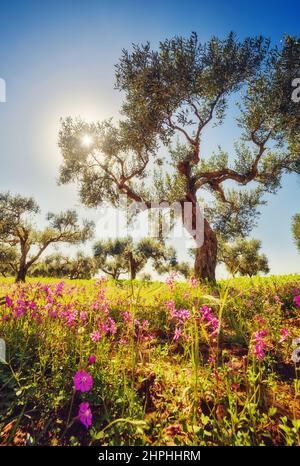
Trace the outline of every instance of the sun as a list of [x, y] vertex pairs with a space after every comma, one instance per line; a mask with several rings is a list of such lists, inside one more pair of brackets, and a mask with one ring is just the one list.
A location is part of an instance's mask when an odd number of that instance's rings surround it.
[[90, 135], [86, 134], [81, 137], [81, 145], [88, 148], [89, 147], [91, 146], [93, 142], [93, 138]]

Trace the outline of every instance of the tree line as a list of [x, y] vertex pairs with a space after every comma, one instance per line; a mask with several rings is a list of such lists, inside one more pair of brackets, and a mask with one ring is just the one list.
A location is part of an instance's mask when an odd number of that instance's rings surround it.
[[[78, 250], [74, 258], [57, 252], [41, 257], [48, 247], [54, 244], [69, 244], [78, 245], [92, 239], [94, 234], [94, 223], [84, 220], [80, 225], [76, 212], [72, 211], [56, 214], [51, 213], [47, 215], [48, 225], [42, 230], [35, 229], [33, 215], [39, 214], [39, 208], [33, 199], [9, 193], [0, 194], [0, 273], [4, 276], [15, 276], [17, 281], [25, 281], [27, 275], [35, 277], [67, 277], [71, 279], [90, 279], [100, 271], [115, 279], [126, 273], [133, 280], [150, 260], [154, 270], [159, 274], [175, 271], [187, 278], [194, 275], [194, 271], [189, 262], [180, 262], [177, 257], [176, 250], [160, 240], [152, 238], [144, 238], [135, 242], [131, 237], [103, 240], [95, 242], [93, 246], [93, 252], [90, 256]], [[228, 271], [233, 275], [238, 274], [251, 276], [260, 272], [268, 273], [269, 269], [267, 257], [260, 253], [261, 242], [257, 240], [248, 240], [237, 238], [235, 242], [229, 243], [219, 240], [218, 262], [226, 265]], [[293, 220], [293, 235], [300, 251], [300, 216], [296, 215]], [[194, 257], [195, 251], [191, 249], [189, 254]]]

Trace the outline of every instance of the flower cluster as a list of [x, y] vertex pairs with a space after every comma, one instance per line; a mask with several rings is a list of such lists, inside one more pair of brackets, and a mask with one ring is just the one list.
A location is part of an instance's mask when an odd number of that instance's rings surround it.
[[280, 336], [279, 343], [281, 343], [286, 340], [286, 339], [289, 335], [289, 330], [286, 328], [282, 328], [280, 331]]
[[219, 322], [218, 318], [213, 315], [212, 310], [211, 308], [206, 305], [200, 307], [199, 311], [200, 315], [200, 319], [206, 323], [206, 328], [209, 332], [210, 336], [213, 337], [218, 333], [219, 329]]
[[[80, 370], [76, 372], [76, 373], [73, 379], [74, 383], [74, 387], [76, 391], [83, 393], [90, 391], [93, 386], [93, 378], [90, 373], [84, 370]], [[88, 402], [84, 401], [85, 402], [81, 402], [79, 406], [78, 417], [81, 423], [88, 429], [92, 424], [92, 412], [90, 406]], [[90, 355], [88, 359], [88, 364], [91, 365], [95, 363], [96, 359], [96, 355]]]
[[254, 354], [257, 359], [262, 360], [265, 358], [265, 351], [267, 347], [267, 343], [265, 340], [269, 333], [266, 329], [261, 329], [254, 333], [254, 337], [253, 341], [254, 343], [253, 350]]
[[169, 289], [169, 290], [173, 291], [175, 287], [175, 281], [178, 275], [178, 273], [176, 272], [172, 272], [166, 279], [165, 281]]

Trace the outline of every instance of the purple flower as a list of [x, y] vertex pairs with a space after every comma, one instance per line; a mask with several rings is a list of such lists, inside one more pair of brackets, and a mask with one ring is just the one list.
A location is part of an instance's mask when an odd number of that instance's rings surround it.
[[178, 273], [176, 272], [172, 272], [166, 279], [165, 281], [168, 287], [171, 291], [174, 290], [175, 284], [175, 280], [177, 277]]
[[201, 319], [207, 321], [207, 325], [211, 328], [212, 332], [211, 331], [211, 336], [213, 336], [218, 332], [219, 328], [219, 321], [212, 313], [212, 309], [206, 305], [200, 307], [199, 311], [201, 315]]
[[180, 321], [188, 320], [190, 317], [190, 312], [187, 310], [182, 308], [177, 311], [177, 317], [178, 317]]
[[93, 354], [89, 356], [88, 361], [89, 364], [94, 364], [96, 360], [96, 356]]
[[81, 392], [85, 392], [89, 391], [92, 387], [93, 383], [93, 379], [91, 375], [87, 372], [85, 371], [77, 371], [74, 377], [74, 385], [76, 390]]
[[7, 294], [6, 299], [6, 303], [8, 307], [12, 307], [12, 300], [11, 299]]
[[265, 356], [265, 352], [264, 351], [266, 347], [266, 344], [261, 340], [260, 340], [255, 344], [254, 349], [254, 353], [256, 357], [260, 360], [263, 360]]
[[92, 424], [92, 413], [88, 402], [82, 402], [81, 404], [80, 402], [78, 416], [81, 423], [87, 428], [89, 428]]
[[298, 307], [300, 307], [300, 295], [298, 295], [294, 297], [294, 304]]
[[173, 339], [176, 341], [180, 338], [181, 334], [182, 333], [181, 328], [177, 328], [176, 327], [175, 332]]
[[259, 360], [263, 360], [265, 357], [265, 350], [267, 346], [267, 345], [263, 339], [264, 338], [268, 335], [268, 331], [266, 329], [262, 329], [254, 333], [254, 346], [253, 350], [254, 354]]
[[62, 296], [63, 291], [65, 283], [63, 282], [65, 281], [62, 281], [58, 283], [55, 288], [55, 292], [57, 296]]
[[114, 335], [117, 331], [116, 323], [115, 322], [112, 318], [108, 317], [108, 324], [109, 322], [108, 332], [109, 330], [111, 334]]

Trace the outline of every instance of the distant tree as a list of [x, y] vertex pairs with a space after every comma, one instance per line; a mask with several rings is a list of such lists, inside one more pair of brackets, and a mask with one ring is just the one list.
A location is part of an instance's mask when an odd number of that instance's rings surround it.
[[296, 214], [293, 218], [292, 225], [292, 231], [295, 242], [297, 247], [300, 253], [300, 214]]
[[19, 255], [17, 249], [13, 247], [5, 245], [0, 244], [0, 272], [4, 277], [8, 276], [12, 276], [16, 274], [19, 261]]
[[154, 268], [158, 267], [164, 263], [171, 261], [175, 253], [173, 248], [167, 248], [160, 242], [151, 238], [145, 238], [135, 243], [131, 237], [126, 238], [105, 240], [99, 241], [94, 245], [94, 254], [97, 266], [103, 271], [114, 278], [118, 278], [123, 273], [129, 273], [131, 279], [135, 279], [138, 272], [142, 270], [151, 258]]
[[97, 271], [95, 262], [93, 257], [88, 256], [79, 251], [74, 258], [70, 258], [59, 253], [52, 254], [44, 258], [44, 260], [37, 262], [31, 269], [29, 275], [37, 277], [41, 276], [46, 277], [54, 277], [61, 278], [65, 277], [71, 279], [89, 279], [93, 277]]
[[193, 269], [191, 266], [188, 262], [180, 262], [175, 266], [175, 270], [179, 272], [183, 277], [187, 279], [191, 277], [193, 274]]
[[142, 273], [140, 276], [140, 280], [146, 282], [150, 282], [152, 277], [151, 278], [151, 274], [149, 273]]
[[187, 279], [188, 278], [193, 274], [193, 269], [189, 263], [187, 262], [178, 262], [174, 250], [174, 254], [171, 260], [162, 264], [157, 264], [157, 265], [155, 269], [159, 274], [163, 274], [173, 272], [177, 272]]
[[97, 268], [94, 258], [86, 255], [82, 252], [78, 252], [75, 257], [70, 262], [70, 270], [69, 279], [90, 279], [96, 274]]
[[69, 258], [59, 253], [54, 253], [47, 256], [42, 260], [38, 261], [34, 264], [33, 264], [28, 273], [29, 276], [38, 277], [54, 277], [58, 278], [69, 277], [70, 271], [69, 262]]
[[[292, 100], [292, 80], [299, 75], [299, 40], [295, 37], [286, 36], [279, 47], [270, 48], [269, 42], [260, 37], [247, 38], [240, 43], [231, 32], [223, 41], [213, 36], [208, 42], [201, 44], [194, 32], [189, 38], [176, 37], [160, 42], [158, 50], [152, 50], [150, 44], [134, 45], [131, 52], [124, 50], [116, 69], [116, 85], [125, 97], [122, 109], [123, 120], [114, 126], [111, 120], [92, 124], [76, 119], [68, 118], [63, 121], [58, 141], [64, 158], [60, 173], [60, 183], [78, 182], [81, 199], [85, 205], [95, 207], [107, 202], [119, 208], [119, 194], [127, 195], [130, 202], [139, 201], [149, 210], [153, 207], [151, 202], [170, 204], [177, 201], [183, 208], [185, 201], [192, 204], [192, 222], [185, 226], [193, 238], [197, 237], [197, 217], [201, 193], [208, 192], [210, 201], [205, 209], [204, 242], [197, 247], [194, 268], [196, 277], [214, 280], [217, 260], [217, 236], [220, 232], [228, 242], [240, 235], [247, 236], [256, 223], [260, 205], [265, 202], [264, 194], [277, 192], [283, 173], [300, 173], [300, 105]], [[236, 122], [241, 129], [241, 136], [231, 155], [220, 148], [216, 153], [206, 155], [200, 146], [207, 125], [221, 124], [225, 118], [228, 101], [234, 97], [239, 100], [240, 113]], [[159, 156], [163, 145], [167, 156]], [[82, 138], [88, 134], [91, 139]], [[238, 188], [233, 190], [233, 182]]]
[[113, 239], [98, 241], [94, 246], [94, 256], [97, 268], [101, 270], [115, 279], [118, 279], [121, 274], [127, 273], [129, 269], [129, 265], [128, 260], [124, 253], [130, 240], [121, 238], [122, 239]]
[[19, 256], [16, 277], [16, 281], [25, 281], [26, 276], [30, 268], [40, 257], [49, 245], [58, 243], [77, 244], [84, 242], [92, 237], [93, 231], [93, 223], [84, 221], [82, 228], [79, 226], [78, 219], [76, 212], [69, 210], [64, 213], [55, 214], [51, 213], [47, 214], [48, 226], [42, 230], [36, 229], [31, 218], [39, 212], [39, 208], [36, 202], [32, 198], [28, 198], [17, 195], [13, 195], [9, 193], [0, 193], [0, 242], [1, 246], [17, 248]]
[[221, 242], [218, 255], [219, 261], [224, 263], [229, 272], [233, 275], [237, 274], [253, 276], [260, 272], [267, 273], [271, 270], [269, 270], [268, 261], [266, 255], [260, 253], [261, 245], [261, 241], [253, 239], [251, 240], [238, 239], [233, 243], [227, 243]]

